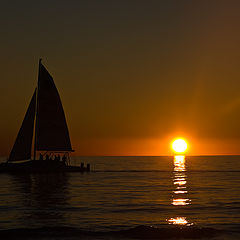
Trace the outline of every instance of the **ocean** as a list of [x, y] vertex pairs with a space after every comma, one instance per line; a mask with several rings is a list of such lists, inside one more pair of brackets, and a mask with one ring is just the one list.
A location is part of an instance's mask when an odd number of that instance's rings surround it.
[[240, 239], [240, 156], [207, 156], [143, 157], [138, 156], [134, 157], [73, 157], [72, 162], [79, 165], [81, 162], [90, 163], [93, 171], [89, 173], [43, 174], [34, 174], [28, 175], [0, 174], [0, 238], [31, 239], [100, 239], [104, 240], [117, 239], [203, 239]]

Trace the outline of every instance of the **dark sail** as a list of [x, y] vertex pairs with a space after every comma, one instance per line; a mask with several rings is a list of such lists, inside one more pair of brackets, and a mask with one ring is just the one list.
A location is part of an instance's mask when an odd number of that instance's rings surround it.
[[26, 160], [31, 158], [31, 152], [32, 146], [33, 132], [35, 115], [36, 103], [36, 90], [35, 90], [25, 116], [13, 147], [9, 157], [8, 161], [15, 161]]
[[44, 66], [43, 66], [40, 61], [39, 66], [38, 91], [37, 102], [36, 129], [36, 151], [72, 151], [70, 139], [67, 125], [62, 105], [59, 94], [55, 85], [53, 79]]

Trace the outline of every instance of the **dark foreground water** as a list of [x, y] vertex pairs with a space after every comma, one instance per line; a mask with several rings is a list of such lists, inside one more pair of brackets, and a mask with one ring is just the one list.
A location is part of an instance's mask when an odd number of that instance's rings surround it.
[[0, 239], [12, 238], [37, 239], [167, 239], [175, 238], [182, 239], [240, 239], [240, 156], [204, 156], [200, 157], [178, 157], [174, 159], [170, 157], [83, 157], [73, 159], [78, 164], [83, 161], [91, 163], [96, 172], [88, 173], [48, 174], [16, 175], [0, 174]]

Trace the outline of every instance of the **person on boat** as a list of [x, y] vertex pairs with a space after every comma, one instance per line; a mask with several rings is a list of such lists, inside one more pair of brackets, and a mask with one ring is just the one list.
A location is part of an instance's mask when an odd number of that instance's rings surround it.
[[66, 161], [67, 159], [65, 155], [63, 155], [62, 160], [62, 161], [64, 164], [65, 165], [66, 165]]
[[59, 153], [58, 155], [54, 155], [54, 161], [60, 161], [60, 158]]
[[40, 160], [42, 161], [43, 159], [43, 156], [40, 152], [39, 159]]

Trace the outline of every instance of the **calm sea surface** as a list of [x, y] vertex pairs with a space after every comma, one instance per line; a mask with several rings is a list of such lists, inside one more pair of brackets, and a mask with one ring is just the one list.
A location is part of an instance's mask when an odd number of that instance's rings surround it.
[[[183, 157], [179, 156], [174, 159], [173, 157], [77, 157], [73, 159], [73, 163], [80, 164], [81, 162], [90, 163], [95, 171], [90, 173], [44, 174], [18, 175], [0, 174], [0, 234], [8, 234], [15, 229], [35, 229], [39, 235], [43, 231], [49, 231], [55, 239], [62, 238], [61, 234], [55, 234], [63, 229], [65, 234], [64, 239], [85, 236], [81, 239], [126, 239], [143, 238], [149, 234], [149, 238], [164, 239], [171, 237], [166, 234], [166, 238], [160, 238], [162, 234], [161, 229], [166, 229], [170, 232], [178, 230], [183, 234], [187, 234], [188, 229], [192, 229], [193, 233], [189, 238], [200, 237], [207, 239], [240, 239], [240, 156], [217, 156]], [[47, 233], [41, 239], [48, 239]], [[115, 236], [112, 231], [120, 233]]]

